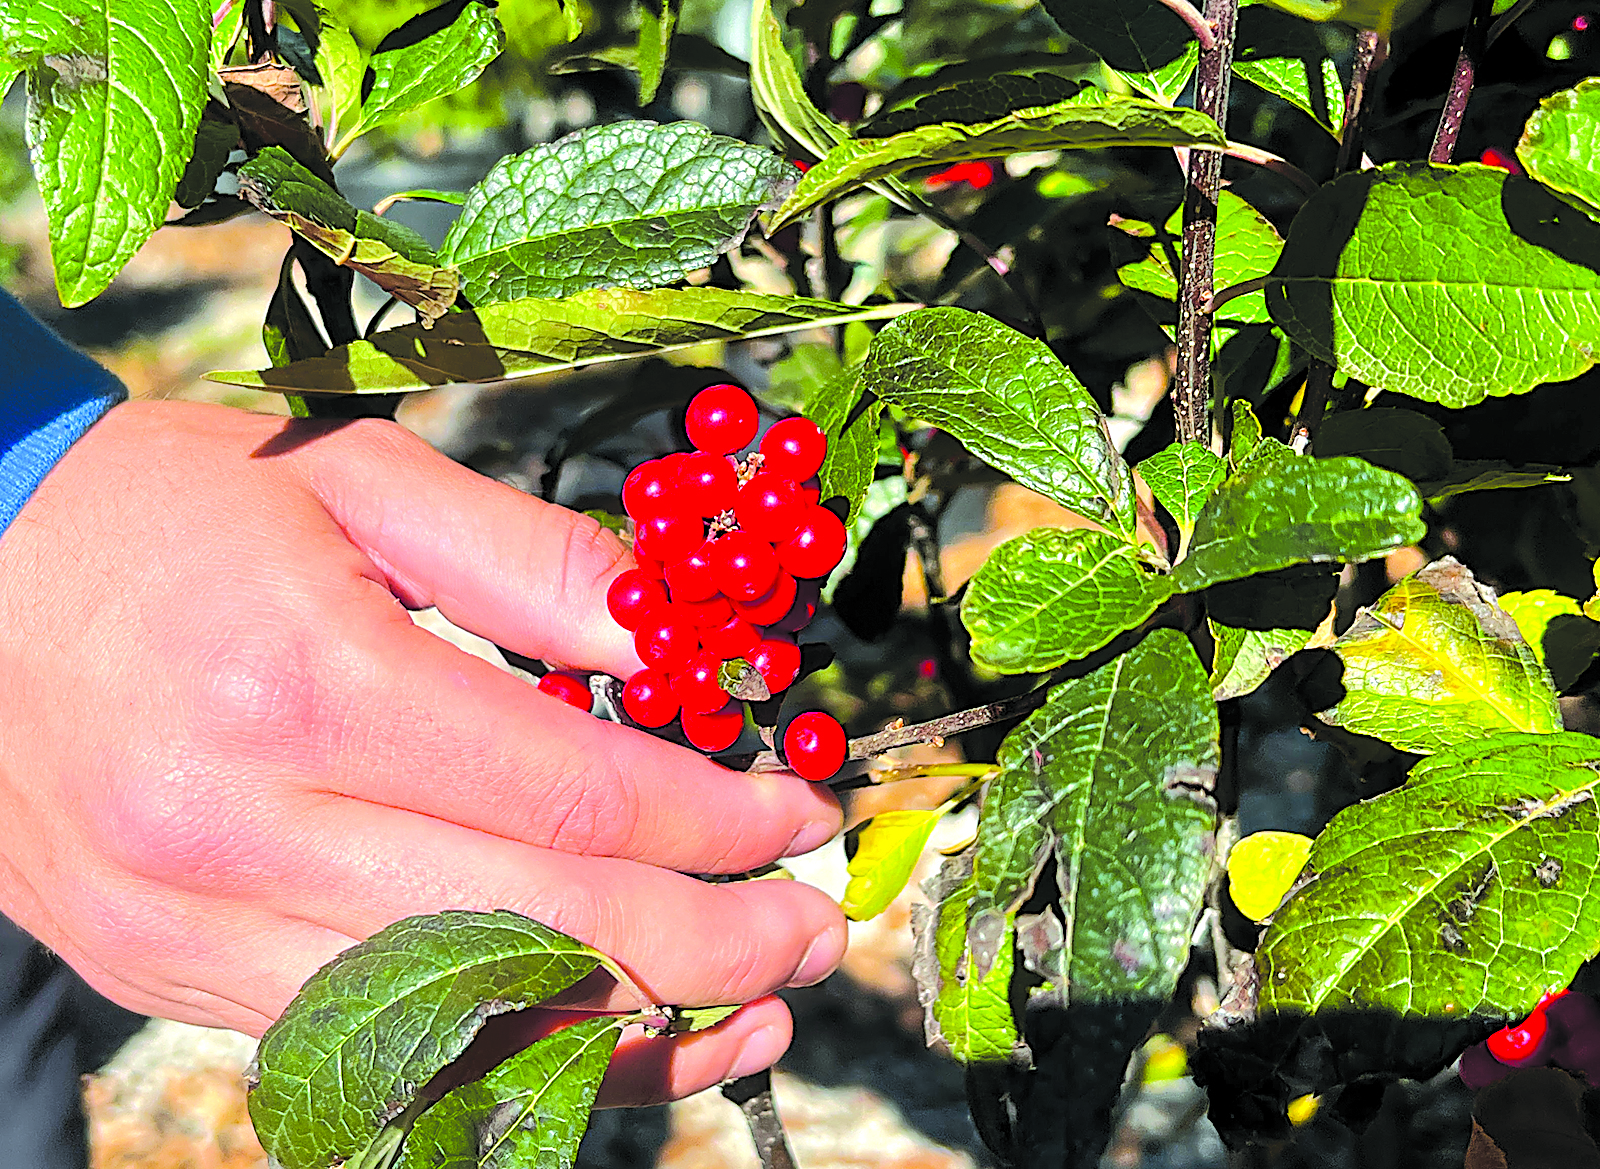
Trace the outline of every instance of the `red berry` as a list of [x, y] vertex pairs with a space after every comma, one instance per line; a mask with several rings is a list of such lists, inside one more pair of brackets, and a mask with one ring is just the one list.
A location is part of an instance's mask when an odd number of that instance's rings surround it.
[[711, 558], [716, 581], [721, 591], [735, 602], [756, 600], [766, 595], [776, 581], [779, 569], [779, 562], [770, 544], [749, 533], [737, 531], [724, 536], [712, 543]]
[[819, 505], [806, 507], [795, 533], [776, 548], [777, 562], [793, 575], [802, 578], [820, 578], [826, 576], [842, 559], [846, 546], [846, 535], [844, 525], [833, 512]]
[[807, 780], [820, 781], [832, 778], [844, 763], [847, 752], [847, 739], [841, 724], [829, 714], [819, 711], [810, 711], [799, 715], [790, 722], [783, 736], [784, 753], [792, 770]]
[[735, 616], [730, 618], [721, 625], [702, 629], [700, 635], [704, 648], [724, 661], [748, 657], [760, 643], [761, 635], [751, 623]]
[[817, 473], [823, 463], [827, 449], [827, 439], [822, 430], [809, 418], [797, 417], [779, 421], [769, 428], [760, 445], [760, 452], [764, 457], [764, 469], [796, 481], [802, 481]]
[[702, 652], [695, 655], [684, 669], [671, 675], [670, 682], [674, 694], [685, 712], [697, 714], [709, 713], [719, 709], [728, 701], [729, 695], [717, 681], [722, 659], [713, 653]]
[[779, 621], [788, 613], [796, 600], [797, 587], [793, 577], [780, 570], [776, 581], [767, 595], [753, 602], [733, 601], [733, 609], [736, 615], [754, 625], [767, 626]]
[[772, 632], [796, 633], [805, 628], [814, 617], [820, 600], [821, 582], [814, 580], [797, 582], [797, 594], [788, 612], [778, 621], [769, 625]]
[[736, 496], [739, 490], [737, 473], [727, 459], [721, 456], [697, 452], [688, 456], [681, 465], [678, 477], [677, 499], [686, 507], [702, 517], [716, 516], [734, 506]]
[[583, 711], [590, 712], [593, 707], [593, 696], [587, 684], [582, 680], [569, 673], [553, 671], [543, 675], [538, 684], [539, 690]]
[[639, 571], [649, 578], [659, 581], [663, 581], [665, 568], [661, 561], [648, 556], [640, 556], [635, 546], [635, 558]]
[[1529, 1063], [1535, 1058], [1548, 1030], [1548, 1022], [1543, 1011], [1537, 1010], [1516, 1028], [1504, 1028], [1488, 1037], [1486, 1042], [1490, 1053], [1500, 1062], [1513, 1066], [1522, 1066]]
[[680, 704], [672, 691], [667, 675], [659, 670], [645, 668], [633, 674], [623, 690], [622, 701], [625, 712], [637, 723], [646, 727], [655, 728], [664, 726], [677, 716]]
[[756, 405], [750, 395], [738, 387], [730, 384], [718, 384], [701, 391], [690, 402], [686, 416], [686, 429], [689, 439], [697, 450], [714, 455], [724, 455], [743, 449], [754, 439], [758, 425]]
[[687, 602], [673, 602], [673, 608], [682, 618], [701, 630], [718, 627], [733, 617], [733, 608], [728, 599], [719, 593], [703, 601]]
[[703, 541], [695, 550], [681, 559], [668, 562], [665, 568], [665, 579], [673, 601], [677, 603], [706, 601], [718, 595], [719, 590], [711, 559], [711, 542]]
[[792, 535], [805, 513], [805, 505], [799, 488], [794, 480], [764, 471], [755, 476], [739, 490], [734, 505], [735, 516], [741, 529], [772, 543], [784, 541]]
[[637, 521], [670, 509], [679, 510], [673, 499], [678, 477], [664, 459], [649, 461], [638, 466], [626, 477], [621, 495], [625, 512]]
[[705, 713], [683, 712], [682, 725], [685, 735], [694, 746], [706, 752], [714, 752], [725, 750], [737, 740], [744, 727], [744, 707], [739, 703], [730, 699], [726, 704], [713, 712]]
[[797, 644], [792, 638], [780, 635], [763, 638], [754, 651], [746, 656], [774, 695], [791, 686], [798, 675], [801, 662], [801, 653]]
[[812, 476], [799, 484], [801, 495], [804, 502], [808, 504], [816, 504], [820, 502], [821, 496], [821, 486], [820, 479], [816, 476]]
[[638, 569], [621, 572], [607, 591], [607, 608], [613, 619], [624, 629], [634, 631], [649, 613], [665, 607], [668, 599], [666, 590], [662, 583]]
[[700, 648], [697, 631], [692, 625], [681, 620], [678, 614], [668, 610], [651, 615], [641, 622], [635, 634], [635, 647], [640, 659], [647, 665], [669, 673], [682, 669]]
[[657, 559], [668, 565], [692, 555], [705, 541], [704, 525], [701, 518], [671, 513], [651, 515], [636, 526], [636, 546], [642, 555]]

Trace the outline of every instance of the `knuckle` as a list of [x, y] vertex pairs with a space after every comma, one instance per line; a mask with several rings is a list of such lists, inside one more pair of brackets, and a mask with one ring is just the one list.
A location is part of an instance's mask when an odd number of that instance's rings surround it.
[[589, 516], [568, 512], [563, 515], [567, 525], [562, 562], [561, 591], [564, 597], [591, 596], [599, 582], [610, 576], [629, 555], [619, 536]]
[[94, 822], [98, 848], [116, 869], [160, 886], [213, 893], [246, 891], [259, 878], [271, 852], [259, 839], [249, 816], [240, 812], [254, 803], [223, 777], [201, 768], [155, 767], [137, 776], [125, 777], [103, 796]]
[[589, 760], [573, 760], [556, 772], [561, 777], [544, 787], [538, 799], [540, 816], [549, 818], [537, 842], [554, 850], [581, 855], [624, 856], [630, 853], [643, 808], [638, 785], [628, 776], [617, 771], [605, 776]]

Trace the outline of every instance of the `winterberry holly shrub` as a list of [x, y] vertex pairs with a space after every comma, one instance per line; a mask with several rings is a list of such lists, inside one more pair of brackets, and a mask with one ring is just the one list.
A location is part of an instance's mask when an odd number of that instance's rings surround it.
[[[840, 789], [935, 774], [951, 781], [942, 806], [883, 810], [853, 838], [846, 912], [872, 917], [906, 885], [942, 817], [976, 805], [976, 835], [925, 884], [914, 962], [930, 1040], [966, 1065], [978, 1131], [1009, 1164], [1096, 1164], [1130, 1056], [1150, 1032], [1205, 1003], [1190, 1061], [1230, 1145], [1281, 1139], [1318, 1110], [1359, 1126], [1374, 1084], [1461, 1064], [1488, 1134], [1530, 1080], [1572, 1126], [1597, 1027], [1591, 998], [1560, 993], [1600, 949], [1600, 753], [1587, 694], [1600, 680], [1600, 416], [1592, 407], [1600, 340], [1600, 85], [1589, 12], [1569, 0], [1016, 0], [574, 3], [448, 0], [363, 45], [373, 5], [255, 0], [0, 0], [0, 79], [26, 81], [27, 133], [63, 305], [93, 300], [156, 229], [264, 213], [294, 233], [263, 320], [263, 367], [210, 377], [285, 394], [296, 413], [384, 413], [409, 392], [490, 381], [535, 386], [580, 367], [613, 362], [618, 395], [542, 454], [551, 468], [654, 413], [671, 416], [688, 446], [618, 472], [604, 520], [629, 535], [638, 561], [607, 597], [648, 667], [628, 680], [542, 673], [545, 694], [698, 747], [736, 768], [785, 766]], [[452, 910], [396, 923], [320, 970], [262, 1043], [250, 1108], [265, 1147], [285, 1168], [569, 1164], [623, 1019], [585, 1019], [436, 1100], [416, 1091], [461, 1054], [487, 1011], [535, 1004], [614, 962], [536, 921]], [[598, 123], [502, 157], [467, 191], [401, 190], [367, 211], [341, 194], [342, 157], [388, 142], [466, 93], [512, 108], [527, 77], [612, 95]], [[1300, 704], [1294, 723], [1348, 756], [1349, 799], [1327, 792], [1316, 834], [1252, 830], [1239, 727], [1264, 685]], [[962, 498], [1004, 482], [1051, 502], [1054, 520], [1001, 542], [966, 579], [948, 579], [942, 550]], [[417, 200], [459, 209], [437, 247], [395, 218]], [[967, 761], [921, 767], [882, 761], [892, 747], [959, 742]], [[640, 1002], [653, 1027], [713, 1026], [722, 1014]], [[504, 30], [538, 24], [549, 55], [507, 64]], [[854, 739], [820, 706], [818, 677], [848, 697]], [[356, 276], [390, 299], [364, 327], [351, 306]], [[1134, 372], [1171, 370], [1166, 396], [1141, 403]], [[839, 657], [801, 641], [825, 616]], [[721, 132], [672, 112], [694, 96]], [[904, 604], [909, 554], [928, 603]]]

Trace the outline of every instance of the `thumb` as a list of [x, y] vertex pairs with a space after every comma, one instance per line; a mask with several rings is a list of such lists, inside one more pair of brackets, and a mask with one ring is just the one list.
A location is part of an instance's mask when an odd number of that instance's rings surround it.
[[606, 609], [606, 592], [614, 577], [635, 563], [621, 540], [590, 517], [542, 501], [462, 467], [396, 424], [368, 419], [344, 425], [303, 446], [313, 490], [348, 537], [385, 575], [390, 591], [410, 608], [437, 607], [449, 621], [518, 654], [625, 677], [641, 667], [629, 633], [616, 624]]

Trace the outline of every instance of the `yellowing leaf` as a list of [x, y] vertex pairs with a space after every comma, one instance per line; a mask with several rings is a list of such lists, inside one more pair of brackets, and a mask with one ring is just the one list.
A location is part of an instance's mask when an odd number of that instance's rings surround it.
[[1541, 664], [1546, 664], [1543, 643], [1545, 631], [1554, 619], [1562, 615], [1581, 616], [1583, 611], [1576, 600], [1549, 589], [1535, 590], [1502, 594], [1499, 598], [1500, 605], [1512, 616], [1526, 641]]
[[862, 829], [857, 849], [846, 870], [851, 878], [841, 903], [846, 916], [855, 921], [866, 921], [883, 912], [907, 883], [935, 828], [947, 807], [931, 810], [896, 810], [878, 814]]
[[1257, 832], [1243, 838], [1230, 850], [1227, 865], [1230, 881], [1230, 895], [1240, 911], [1253, 920], [1260, 921], [1274, 913], [1303, 867], [1312, 845], [1312, 838], [1296, 833], [1276, 830]]

